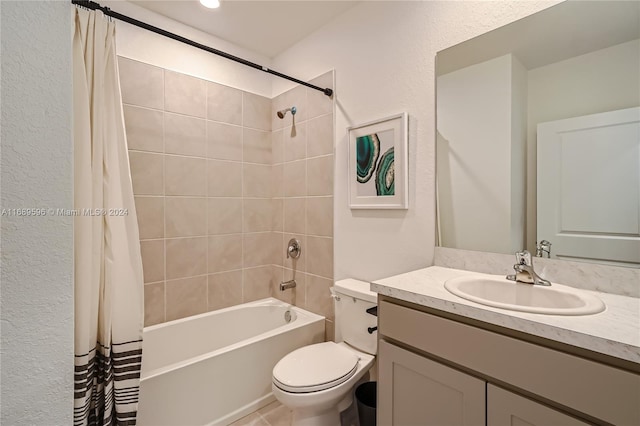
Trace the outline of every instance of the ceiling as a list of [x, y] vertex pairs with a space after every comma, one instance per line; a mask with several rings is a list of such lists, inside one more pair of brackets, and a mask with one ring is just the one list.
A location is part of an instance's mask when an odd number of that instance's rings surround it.
[[357, 1], [257, 1], [223, 0], [219, 9], [207, 9], [196, 0], [159, 1], [155, 0], [131, 0], [137, 5], [243, 47], [272, 58], [282, 52], [355, 5]]
[[566, 1], [507, 25], [439, 52], [437, 56], [437, 76], [510, 53], [515, 55], [525, 68], [529, 70], [636, 39], [640, 36], [640, 1]]

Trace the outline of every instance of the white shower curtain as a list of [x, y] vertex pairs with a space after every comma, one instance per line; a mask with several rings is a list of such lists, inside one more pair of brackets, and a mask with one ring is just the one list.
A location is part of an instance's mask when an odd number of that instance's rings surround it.
[[115, 48], [115, 24], [100, 11], [90, 11], [78, 8], [75, 12], [75, 31], [73, 41], [74, 130], [74, 198], [76, 213], [74, 226], [75, 286], [75, 380], [74, 425], [133, 425], [136, 421], [142, 349], [143, 307], [143, 279], [138, 230], [130, 173]]

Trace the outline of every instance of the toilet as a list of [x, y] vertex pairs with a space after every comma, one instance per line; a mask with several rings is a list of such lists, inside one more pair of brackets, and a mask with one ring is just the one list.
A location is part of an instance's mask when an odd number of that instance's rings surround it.
[[377, 295], [369, 290], [369, 283], [352, 279], [337, 281], [331, 290], [334, 300], [336, 342], [325, 342], [300, 348], [284, 356], [273, 369], [272, 390], [276, 399], [293, 411], [292, 420], [293, 426], [340, 426], [340, 412], [348, 408], [353, 403], [353, 389], [360, 383], [369, 379], [368, 373], [375, 360], [377, 349]]

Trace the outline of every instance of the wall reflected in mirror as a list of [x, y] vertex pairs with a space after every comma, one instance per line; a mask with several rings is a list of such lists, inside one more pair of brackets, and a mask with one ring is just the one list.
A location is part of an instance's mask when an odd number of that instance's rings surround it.
[[524, 248], [541, 256], [569, 260], [601, 263], [619, 266], [640, 267], [640, 2], [614, 1], [573, 1], [562, 3], [438, 53], [436, 58], [437, 116], [437, 222], [438, 244], [444, 247], [500, 253], [513, 253]]

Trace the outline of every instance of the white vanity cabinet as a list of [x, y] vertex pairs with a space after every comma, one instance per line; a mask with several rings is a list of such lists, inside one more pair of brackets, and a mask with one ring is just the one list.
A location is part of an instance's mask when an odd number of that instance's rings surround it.
[[459, 425], [537, 425], [542, 426], [599, 424], [640, 425], [640, 374], [627, 365], [613, 365], [546, 346], [540, 341], [532, 342], [496, 329], [483, 328], [481, 323], [465, 322], [463, 318], [380, 295], [379, 306], [379, 355], [378, 426]]

